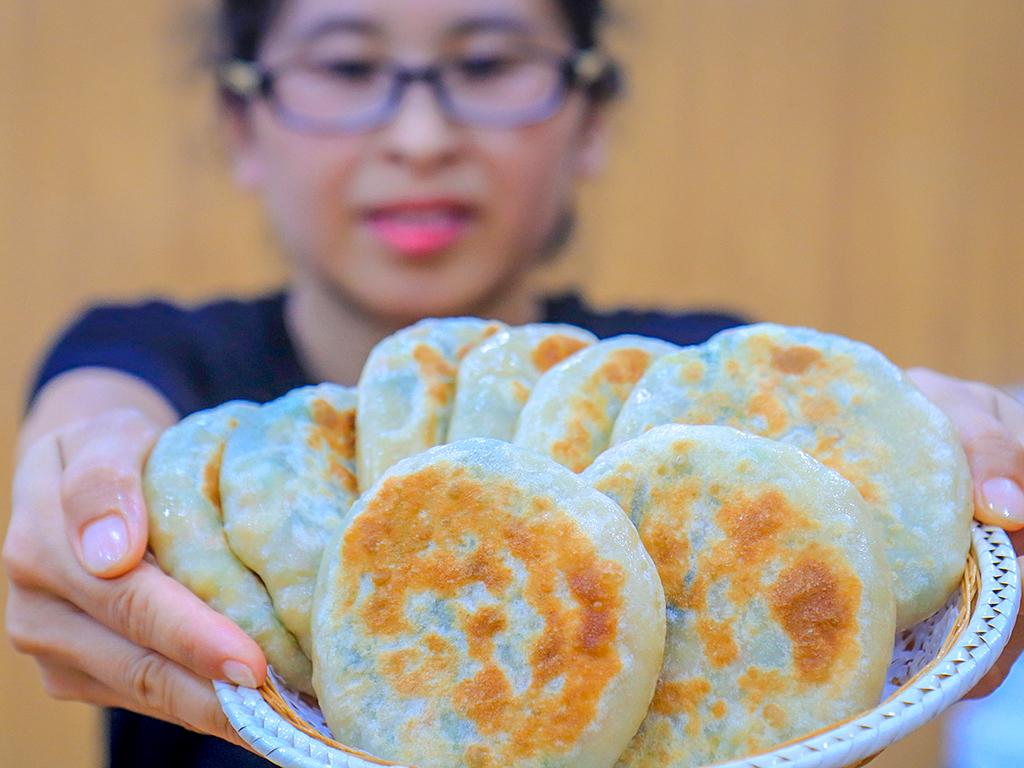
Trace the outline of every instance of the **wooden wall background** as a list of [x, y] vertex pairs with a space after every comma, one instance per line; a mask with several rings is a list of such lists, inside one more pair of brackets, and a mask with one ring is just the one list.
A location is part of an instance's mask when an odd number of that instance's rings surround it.
[[[807, 324], [868, 340], [902, 364], [922, 363], [967, 376], [999, 381], [1024, 378], [1024, 44], [1024, 2], [1008, 0], [620, 0], [616, 44], [632, 71], [632, 93], [616, 117], [617, 141], [608, 177], [582, 195], [583, 224], [572, 253], [554, 271], [552, 281], [576, 280], [600, 304], [712, 305], [739, 308], [755, 317]], [[25, 382], [46, 340], [80, 305], [100, 297], [130, 297], [156, 292], [192, 300], [223, 291], [251, 292], [275, 283], [283, 274], [256, 206], [232, 189], [217, 145], [207, 83], [188, 68], [197, 38], [190, 18], [203, 7], [198, 0], [56, 2], [52, 0], [0, 0], [0, 324], [5, 362], [0, 373], [0, 471], [10, 478], [12, 446]], [[99, 760], [92, 715], [84, 706], [46, 702], [31, 664], [5, 645], [0, 651], [0, 753], [10, 765], [90, 766]], [[936, 765], [938, 741], [933, 731], [890, 758], [893, 764]]]

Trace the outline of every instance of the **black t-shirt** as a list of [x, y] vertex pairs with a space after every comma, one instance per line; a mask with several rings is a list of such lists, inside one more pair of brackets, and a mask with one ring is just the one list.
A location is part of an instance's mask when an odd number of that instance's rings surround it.
[[[63, 372], [85, 366], [107, 367], [134, 374], [158, 389], [182, 416], [236, 399], [264, 402], [274, 399], [294, 388], [314, 383], [302, 368], [284, 325], [284, 293], [277, 293], [251, 301], [223, 300], [188, 309], [158, 300], [134, 305], [95, 307], [84, 314], [62, 334], [44, 361], [29, 393], [32, 398], [47, 381]], [[269, 763], [236, 746], [127, 711], [110, 710], [107, 719], [110, 768], [187, 768], [266, 767]], [[581, 326], [601, 338], [627, 333], [647, 335], [683, 345], [701, 343], [716, 332], [743, 322], [739, 317], [718, 313], [671, 314], [630, 311], [599, 313], [571, 294], [545, 300], [542, 319]]]

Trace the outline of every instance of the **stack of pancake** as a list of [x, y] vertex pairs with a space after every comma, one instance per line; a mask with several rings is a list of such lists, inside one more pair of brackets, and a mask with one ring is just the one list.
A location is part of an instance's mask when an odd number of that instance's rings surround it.
[[146, 465], [152, 549], [163, 568], [257, 639], [276, 672], [296, 690], [315, 694], [336, 739], [382, 758], [420, 767], [700, 766], [762, 751], [873, 706], [880, 698], [896, 632], [939, 610], [960, 579], [968, 547], [972, 497], [966, 461], [950, 422], [890, 363], [867, 345], [814, 331], [763, 324], [727, 331], [688, 349], [633, 335], [599, 341], [581, 328], [542, 324], [518, 327], [464, 318], [423, 321], [386, 339], [372, 352], [356, 389], [327, 384], [303, 388], [265, 405], [232, 403], [187, 417], [162, 436]]

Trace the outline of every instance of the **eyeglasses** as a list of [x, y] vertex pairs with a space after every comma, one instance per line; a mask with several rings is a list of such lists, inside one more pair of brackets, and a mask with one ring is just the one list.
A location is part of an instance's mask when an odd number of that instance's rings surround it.
[[529, 49], [509, 54], [445, 58], [428, 67], [405, 67], [394, 62], [356, 59], [318, 62], [298, 61], [271, 68], [255, 62], [236, 60], [228, 63], [219, 70], [219, 82], [227, 92], [242, 100], [265, 99], [285, 125], [304, 132], [359, 132], [378, 127], [392, 120], [399, 110], [406, 90], [417, 81], [429, 86], [444, 114], [452, 121], [481, 127], [510, 128], [539, 123], [559, 111], [571, 89], [597, 86], [608, 74], [611, 65], [603, 55], [593, 50], [577, 51], [567, 56], [542, 50]]

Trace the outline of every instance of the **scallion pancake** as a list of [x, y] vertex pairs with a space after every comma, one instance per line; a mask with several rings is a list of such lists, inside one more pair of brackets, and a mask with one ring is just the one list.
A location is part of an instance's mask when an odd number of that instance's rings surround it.
[[310, 662], [291, 633], [281, 624], [265, 586], [238, 558], [230, 547], [223, 529], [220, 478], [223, 452], [229, 436], [259, 410], [254, 404], [231, 402], [214, 409], [190, 415], [163, 433], [148, 458], [143, 477], [143, 486], [149, 513], [149, 544], [161, 568], [216, 610], [229, 618], [256, 641], [277, 673], [297, 690], [312, 693]]
[[469, 352], [459, 365], [455, 399], [447, 443], [478, 436], [513, 441], [519, 415], [537, 382], [544, 373], [574, 353], [594, 343], [597, 339], [590, 332], [569, 325], [539, 323], [505, 329], [484, 341]]
[[307, 654], [311, 654], [309, 619], [315, 582], [324, 547], [357, 496], [354, 455], [356, 394], [353, 389], [328, 383], [296, 389], [261, 407], [228, 437], [221, 468], [221, 489], [225, 530], [233, 551], [263, 581], [274, 603], [276, 613]]
[[463, 357], [477, 344], [504, 328], [501, 323], [473, 318], [425, 319], [384, 339], [373, 349], [362, 371], [358, 387], [357, 426], [357, 473], [360, 490], [365, 490], [389, 467], [401, 459], [442, 443], [446, 440], [454, 396], [457, 368]]
[[611, 767], [642, 721], [653, 693], [664, 644], [664, 596], [655, 568], [630, 521], [615, 503], [551, 460], [499, 440], [473, 439], [435, 448], [396, 464], [357, 501], [336, 540], [325, 554], [314, 601], [314, 683], [322, 709], [336, 739], [382, 758], [426, 768], [455, 766], [536, 768]]
[[637, 527], [644, 545], [653, 557], [665, 589], [668, 627], [664, 662], [652, 706], [640, 730], [617, 764], [623, 768], [693, 768], [768, 750], [774, 745], [840, 720], [879, 702], [892, 651], [895, 611], [889, 571], [873, 515], [852, 484], [794, 447], [723, 427], [670, 425], [659, 427], [606, 451], [581, 477], [621, 505]]
[[669, 423], [721, 424], [779, 440], [802, 449], [850, 480], [865, 498], [880, 521], [894, 575], [899, 627], [909, 627], [940, 609], [961, 578], [969, 543], [969, 527], [973, 510], [970, 472], [958, 437], [948, 418], [881, 354], [865, 344], [811, 330], [765, 324], [724, 331], [704, 344], [664, 356], [651, 367], [623, 407], [613, 433], [612, 444], [643, 433], [652, 426]]
[[613, 426], [620, 409], [636, 383], [657, 358], [680, 348], [667, 342], [640, 336], [624, 335], [607, 339], [577, 352], [553, 367], [539, 379], [520, 415], [514, 439], [516, 444], [544, 454], [576, 472], [582, 471], [608, 446]]

